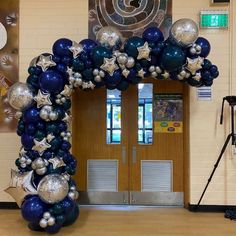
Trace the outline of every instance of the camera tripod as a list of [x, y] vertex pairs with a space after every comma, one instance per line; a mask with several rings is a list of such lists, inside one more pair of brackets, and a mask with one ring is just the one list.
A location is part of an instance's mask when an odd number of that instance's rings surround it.
[[195, 211], [199, 208], [201, 201], [209, 185], [221, 159], [225, 151], [230, 140], [231, 138], [232, 140], [232, 145], [236, 145], [236, 139], [234, 129], [234, 106], [236, 106], [236, 96], [227, 96], [223, 98], [222, 105], [220, 121], [221, 126], [223, 124], [223, 120], [224, 102], [226, 101], [228, 102], [231, 109], [231, 133], [229, 134], [228, 135], [223, 146], [219, 156], [214, 166], [212, 173], [211, 173], [207, 183], [197, 204], [195, 208]]

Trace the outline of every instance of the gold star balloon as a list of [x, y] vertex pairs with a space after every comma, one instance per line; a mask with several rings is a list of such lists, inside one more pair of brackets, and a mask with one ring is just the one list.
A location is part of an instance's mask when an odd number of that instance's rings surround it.
[[145, 42], [144, 45], [137, 48], [138, 52], [138, 58], [137, 56], [138, 61], [140, 59], [145, 59], [150, 60], [150, 55], [151, 49], [149, 47], [147, 42]]
[[114, 71], [118, 69], [119, 68], [117, 64], [115, 63], [116, 59], [117, 58], [113, 57], [111, 58], [104, 58], [104, 62], [101, 66], [101, 70], [102, 69], [108, 72], [110, 75], [111, 76], [113, 75]]

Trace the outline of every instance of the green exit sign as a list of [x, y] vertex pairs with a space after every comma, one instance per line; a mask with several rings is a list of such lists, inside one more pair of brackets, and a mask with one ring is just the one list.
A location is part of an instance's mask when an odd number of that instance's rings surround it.
[[228, 11], [201, 11], [200, 14], [200, 27], [203, 28], [228, 28], [229, 16], [229, 15]]

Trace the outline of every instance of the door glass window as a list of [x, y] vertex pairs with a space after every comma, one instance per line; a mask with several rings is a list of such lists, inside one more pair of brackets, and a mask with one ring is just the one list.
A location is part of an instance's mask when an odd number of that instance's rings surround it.
[[153, 140], [153, 84], [149, 83], [142, 83], [138, 85], [138, 143], [143, 144], [152, 144]]
[[118, 144], [121, 142], [121, 92], [118, 90], [107, 90], [107, 114], [106, 118], [107, 128], [107, 137], [106, 135], [107, 144], [113, 144], [111, 143]]

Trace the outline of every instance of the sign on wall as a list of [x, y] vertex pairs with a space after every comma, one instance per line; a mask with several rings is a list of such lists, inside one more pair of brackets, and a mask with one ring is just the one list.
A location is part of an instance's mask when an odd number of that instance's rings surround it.
[[8, 105], [6, 97], [8, 89], [14, 82], [18, 81], [18, 67], [19, 45], [19, 27], [18, 23], [19, 11], [19, 0], [5, 0], [1, 1], [0, 8], [0, 132], [6, 132], [15, 130], [16, 123], [16, 119], [14, 119], [14, 113], [11, 107]]
[[182, 133], [183, 131], [183, 102], [182, 95], [178, 94], [155, 94], [154, 97], [153, 111], [154, 125], [154, 132], [159, 133]]
[[128, 38], [134, 36], [141, 36], [144, 29], [152, 26], [156, 26], [160, 28], [165, 36], [167, 36], [172, 23], [172, 0], [110, 0], [89, 0], [89, 38], [93, 39], [97, 38], [95, 36], [99, 29], [107, 25], [115, 27], [120, 30], [125, 38]]

